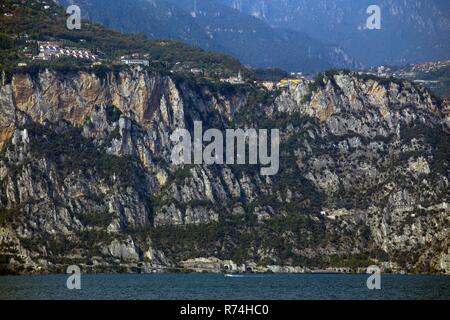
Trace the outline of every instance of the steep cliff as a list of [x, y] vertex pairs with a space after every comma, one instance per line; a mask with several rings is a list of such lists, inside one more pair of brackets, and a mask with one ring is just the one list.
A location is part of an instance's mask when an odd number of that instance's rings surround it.
[[[36, 75], [18, 74], [0, 88], [0, 210], [0, 244], [3, 269], [20, 272], [58, 271], [70, 264], [80, 264], [90, 271], [149, 271], [182, 266], [193, 259], [210, 257], [261, 266], [278, 265], [305, 267], [361, 267], [377, 263], [385, 269], [425, 272], [450, 272], [450, 212], [448, 208], [448, 148], [449, 128], [448, 107], [424, 89], [404, 81], [388, 81], [344, 73], [325, 74], [314, 82], [306, 82], [278, 95], [248, 85], [224, 92], [206, 84], [201, 85], [137, 69], [98, 76], [83, 72], [64, 74], [50, 70]], [[280, 173], [270, 177], [261, 176], [257, 166], [173, 166], [170, 160], [172, 145], [169, 136], [177, 127], [192, 130], [194, 120], [201, 120], [205, 128], [253, 127], [281, 129]]]

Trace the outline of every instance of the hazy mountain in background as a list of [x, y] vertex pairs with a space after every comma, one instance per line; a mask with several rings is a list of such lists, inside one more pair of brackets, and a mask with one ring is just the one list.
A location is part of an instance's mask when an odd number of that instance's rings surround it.
[[207, 35], [203, 28], [196, 24], [189, 13], [165, 1], [157, 0], [153, 1], [141, 0], [61, 0], [53, 1], [66, 7], [73, 3], [80, 7], [83, 18], [98, 22], [119, 31], [129, 33], [144, 33], [149, 39], [173, 39], [185, 41], [203, 47], [208, 46], [209, 40]]
[[[446, 0], [410, 0], [406, 1], [390, 0], [379, 0], [375, 2], [371, 0], [219, 0], [224, 4], [269, 23], [272, 27], [299, 30], [323, 42], [337, 44], [352, 56], [367, 66], [383, 64], [400, 64], [411, 63], [428, 60], [448, 59], [450, 50], [450, 2]], [[376, 4], [381, 7], [382, 30], [370, 30], [366, 29], [367, 12], [368, 5]]]
[[223, 52], [234, 55], [244, 63], [257, 67], [277, 67], [292, 71], [314, 71], [333, 68], [344, 68], [353, 67], [356, 63], [338, 46], [331, 46], [318, 41], [299, 31], [273, 28], [266, 22], [245, 13], [222, 4], [216, 0], [115, 0], [61, 0], [56, 2], [65, 6], [76, 4], [80, 6], [84, 18], [99, 22], [107, 26], [123, 32], [134, 33], [144, 33], [149, 39], [172, 39], [179, 40], [210, 50]]

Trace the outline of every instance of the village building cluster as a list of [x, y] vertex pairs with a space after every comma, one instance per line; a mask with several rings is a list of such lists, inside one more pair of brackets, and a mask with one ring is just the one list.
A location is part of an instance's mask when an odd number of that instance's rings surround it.
[[[34, 60], [48, 61], [53, 60], [58, 58], [69, 57], [80, 59], [88, 60], [93, 62], [93, 65], [97, 65], [101, 64], [101, 60], [98, 55], [91, 52], [91, 50], [84, 48], [77, 48], [65, 47], [60, 41], [38, 41], [28, 40], [28, 35], [25, 35], [27, 46], [23, 48], [23, 53], [26, 58]], [[121, 56], [117, 62], [128, 65], [139, 65], [148, 66], [150, 65], [149, 56], [148, 54], [142, 56], [138, 54], [133, 54], [128, 56]], [[38, 55], [33, 54], [31, 48], [37, 44], [38, 51]], [[20, 62], [17, 66], [27, 66], [26, 62]], [[85, 42], [85, 40], [80, 40], [80, 42]]]
[[33, 57], [33, 60], [51, 60], [57, 58], [66, 57], [70, 57], [78, 59], [83, 59], [95, 61], [99, 58], [89, 50], [82, 48], [65, 48], [60, 42], [40, 41], [37, 42], [39, 53], [38, 55]]
[[[27, 45], [23, 50], [23, 54], [28, 58], [34, 60], [40, 60], [47, 61], [65, 57], [70, 57], [80, 59], [89, 60], [93, 62], [93, 66], [102, 64], [102, 61], [97, 54], [92, 53], [91, 50], [84, 48], [77, 48], [65, 47], [61, 41], [38, 41], [30, 40], [28, 35], [24, 35]], [[269, 91], [280, 90], [290, 90], [308, 79], [300, 73], [294, 73], [287, 78], [279, 81], [263, 81], [258, 83]], [[128, 55], [121, 56], [114, 62], [131, 66], [150, 66], [150, 54], [133, 53]], [[172, 73], [179, 72], [189, 72], [195, 76], [200, 77], [209, 75], [208, 71], [194, 66], [184, 65], [179, 61], [171, 71]], [[241, 85], [247, 82], [240, 70], [237, 75], [226, 78], [220, 78], [220, 82], [235, 85]], [[38, 55], [33, 54], [31, 48], [37, 45]], [[27, 67], [27, 62], [19, 62], [18, 67]], [[83, 39], [79, 42], [85, 42]]]
[[417, 72], [421, 72], [425, 73], [434, 72], [441, 70], [441, 69], [446, 68], [450, 66], [450, 59], [445, 61], [428, 62], [417, 64], [413, 64], [412, 67], [412, 71]]
[[414, 78], [416, 74], [413, 70], [405, 69], [396, 70], [386, 66], [378, 66], [373, 68], [368, 72], [360, 72], [360, 74], [367, 74], [376, 76], [382, 78], [388, 78], [392, 77], [406, 79]]
[[[413, 64], [407, 67], [398, 69], [385, 66], [379, 66], [371, 68], [368, 72], [360, 72], [360, 74], [365, 74], [374, 75], [382, 78], [386, 78], [393, 77], [403, 79], [415, 79], [418, 73], [429, 73], [438, 71], [442, 69], [450, 66], [450, 60], [446, 60], [447, 61], [425, 62], [423, 63]], [[415, 80], [421, 82], [427, 82], [422, 80]]]

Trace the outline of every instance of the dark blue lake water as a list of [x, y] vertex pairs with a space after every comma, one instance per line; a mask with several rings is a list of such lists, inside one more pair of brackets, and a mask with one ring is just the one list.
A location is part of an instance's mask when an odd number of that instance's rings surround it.
[[245, 275], [241, 277], [226, 277], [222, 275], [200, 274], [157, 274], [155, 275], [81, 275], [81, 290], [68, 290], [66, 286], [67, 275], [33, 276], [10, 276], [0, 277], [0, 299], [158, 299], [184, 299], [195, 300], [199, 299], [232, 300], [246, 300], [250, 299], [263, 300], [281, 299], [285, 300], [302, 299], [450, 299], [450, 277], [428, 276], [381, 275], [381, 290], [369, 291], [366, 285], [367, 275], [357, 275], [306, 274], [300, 275], [283, 274], [265, 275]]

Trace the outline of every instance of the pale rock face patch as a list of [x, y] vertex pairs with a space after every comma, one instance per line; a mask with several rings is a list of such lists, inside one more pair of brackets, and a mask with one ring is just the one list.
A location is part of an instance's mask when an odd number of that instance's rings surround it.
[[428, 175], [431, 171], [428, 162], [423, 157], [419, 157], [418, 159], [414, 161], [410, 161], [409, 165], [409, 169], [410, 171], [415, 173]]
[[107, 253], [114, 257], [126, 262], [135, 262], [139, 261], [139, 256], [137, 252], [136, 251], [134, 243], [131, 238], [124, 242], [120, 242], [117, 240], [113, 240], [107, 248]]

